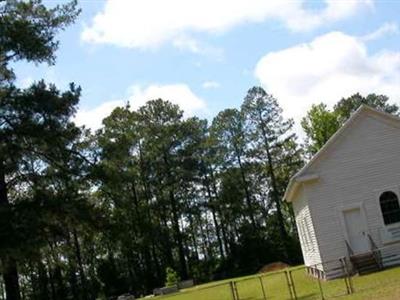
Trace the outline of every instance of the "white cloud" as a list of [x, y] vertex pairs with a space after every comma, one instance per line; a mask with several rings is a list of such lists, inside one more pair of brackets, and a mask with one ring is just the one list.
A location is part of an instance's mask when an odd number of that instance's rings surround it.
[[115, 101], [111, 101], [103, 103], [96, 107], [91, 109], [85, 108], [80, 108], [77, 113], [74, 119], [75, 123], [79, 126], [83, 126], [84, 125], [88, 128], [95, 130], [101, 127], [103, 119], [109, 115], [116, 107], [125, 105], [124, 101], [116, 100]]
[[385, 23], [376, 30], [372, 32], [361, 37], [362, 40], [365, 41], [370, 41], [378, 39], [386, 35], [390, 34], [392, 35], [397, 34], [399, 33], [399, 29], [397, 24], [392, 22], [390, 23]]
[[[180, 83], [176, 84], [159, 85], [153, 84], [143, 88], [139, 85], [134, 85], [128, 89], [127, 98], [133, 110], [136, 110], [150, 100], [154, 100], [159, 98], [170, 101], [172, 103], [179, 105], [186, 117], [199, 113], [205, 112], [206, 108], [206, 102], [192, 91], [186, 84]], [[83, 125], [94, 130], [100, 128], [102, 124], [102, 120], [110, 114], [116, 107], [125, 105], [128, 101], [118, 100], [114, 100], [103, 103], [92, 109], [80, 108], [74, 119], [77, 125], [81, 126]]]
[[[218, 33], [226, 31], [241, 24], [252, 22], [260, 22], [273, 19], [281, 22], [292, 31], [306, 31], [331, 22], [335, 22], [353, 15], [363, 8], [372, 6], [372, 0], [351, 0], [347, 1], [325, 0], [325, 6], [321, 9], [308, 9], [304, 7], [304, 1], [283, 1], [275, 0], [271, 1], [259, 0], [201, 0], [145, 0], [107, 0], [102, 12], [98, 13], [92, 20], [90, 25], [86, 25], [82, 33], [81, 37], [85, 42], [110, 44], [133, 48], [153, 48], [167, 42], [171, 42], [179, 47], [184, 45], [188, 49], [195, 52], [200, 49], [193, 39], [188, 38], [191, 34], [200, 32], [211, 33]], [[181, 41], [184, 35], [186, 41]]]
[[182, 37], [178, 37], [173, 41], [173, 45], [179, 49], [184, 50], [188, 50], [194, 53], [199, 53], [203, 51], [202, 47], [200, 46], [198, 41], [196, 39], [186, 36], [180, 36]]
[[205, 89], [213, 89], [218, 88], [220, 87], [220, 83], [215, 81], [206, 81], [202, 83], [202, 87]]
[[224, 50], [221, 48], [215, 47], [202, 43], [199, 41], [189, 36], [181, 35], [183, 36], [176, 37], [172, 42], [173, 46], [181, 50], [187, 50], [196, 54], [208, 56], [213, 57], [218, 60], [222, 60], [224, 56]]
[[332, 32], [316, 38], [309, 43], [302, 44], [283, 50], [269, 53], [260, 59], [255, 70], [255, 74], [263, 86], [278, 99], [287, 116], [292, 117], [298, 122], [312, 104], [322, 102], [332, 105], [342, 98], [358, 92], [362, 94], [379, 93], [388, 95], [392, 101], [399, 101], [400, 93], [400, 52], [394, 52], [383, 50], [372, 54], [368, 53], [367, 47], [361, 39], [338, 32]]
[[158, 85], [156, 84], [150, 85], [144, 88], [139, 85], [132, 86], [129, 90], [129, 99], [131, 105], [135, 109], [143, 105], [148, 101], [160, 98], [164, 100], [168, 100], [172, 103], [177, 104], [184, 112], [186, 116], [193, 116], [194, 114], [205, 110], [206, 106], [206, 102], [201, 98], [194, 93], [187, 84], [177, 83], [179, 84]]

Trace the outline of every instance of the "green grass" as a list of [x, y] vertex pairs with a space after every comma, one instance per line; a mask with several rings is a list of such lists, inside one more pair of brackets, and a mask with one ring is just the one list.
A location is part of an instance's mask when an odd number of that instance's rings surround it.
[[354, 285], [356, 292], [352, 295], [345, 298], [346, 299], [356, 300], [367, 299], [382, 299], [389, 300], [400, 299], [400, 267], [396, 267], [385, 271], [379, 272], [364, 276], [356, 277], [353, 279]]
[[[271, 272], [260, 277], [256, 275], [230, 279], [201, 285], [181, 291], [176, 294], [151, 298], [161, 300], [233, 300], [229, 281], [235, 281], [240, 300], [264, 300], [261, 285], [261, 281], [264, 288], [266, 299], [291, 299], [286, 279], [284, 272]], [[346, 300], [377, 299], [400, 299], [400, 266], [380, 272], [362, 276], [356, 276], [352, 278], [355, 292], [351, 295], [347, 295], [346, 286], [343, 279], [327, 281], [320, 281], [322, 291], [326, 299], [339, 297]], [[290, 268], [298, 299], [321, 299], [320, 292], [320, 288], [317, 280], [306, 275], [303, 267]]]

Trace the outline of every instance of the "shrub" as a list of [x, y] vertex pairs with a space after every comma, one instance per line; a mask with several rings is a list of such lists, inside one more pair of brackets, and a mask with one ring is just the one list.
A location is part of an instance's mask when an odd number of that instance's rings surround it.
[[179, 276], [175, 270], [169, 267], [167, 267], [166, 270], [166, 281], [165, 283], [166, 287], [172, 287], [177, 285], [180, 280]]

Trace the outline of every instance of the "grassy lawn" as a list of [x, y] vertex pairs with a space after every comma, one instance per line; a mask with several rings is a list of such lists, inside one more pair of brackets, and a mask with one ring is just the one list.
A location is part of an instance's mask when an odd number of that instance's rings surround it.
[[355, 289], [355, 294], [345, 297], [344, 299], [358, 300], [365, 299], [382, 299], [389, 300], [400, 299], [400, 267], [397, 267], [384, 271], [364, 276], [356, 277], [355, 276], [353, 280]]
[[[291, 299], [285, 275], [283, 272], [274, 272], [266, 274], [261, 279], [257, 276], [250, 276], [232, 279], [200, 285], [190, 289], [184, 290], [176, 294], [152, 298], [162, 300], [166, 299], [171, 300], [233, 300], [231, 289], [229, 282], [233, 280], [236, 281], [236, 286], [240, 300], [264, 300], [261, 282], [267, 299]], [[346, 286], [343, 279], [327, 281], [321, 281], [321, 288], [326, 299], [337, 297], [348, 300], [369, 299], [400, 299], [400, 267], [399, 267], [363, 276], [357, 276], [353, 277], [353, 285], [355, 293], [351, 295], [347, 295]], [[321, 299], [318, 281], [305, 274], [304, 268], [301, 267], [297, 268], [291, 268], [295, 288], [298, 299]]]

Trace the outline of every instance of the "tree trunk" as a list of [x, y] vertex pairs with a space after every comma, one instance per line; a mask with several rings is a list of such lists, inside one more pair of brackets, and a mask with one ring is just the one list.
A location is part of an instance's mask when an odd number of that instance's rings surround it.
[[224, 253], [222, 241], [221, 236], [220, 229], [216, 215], [215, 203], [213, 198], [211, 192], [209, 181], [207, 175], [206, 173], [204, 182], [209, 200], [209, 207], [211, 211], [212, 216], [215, 229], [216, 233], [219, 250], [221, 258], [224, 258]]
[[54, 271], [54, 278], [56, 285], [56, 299], [58, 300], [62, 300], [67, 299], [67, 291], [66, 287], [64, 283], [64, 280], [61, 268], [59, 265], [56, 265]]
[[133, 286], [135, 282], [135, 277], [136, 277], [133, 270], [136, 264], [134, 261], [133, 255], [131, 249], [131, 247], [126, 247], [124, 255], [126, 261], [125, 266], [128, 273], [128, 283], [129, 291], [130, 293], [133, 289]]
[[[51, 267], [49, 261], [47, 261], [48, 273], [49, 281], [50, 285], [51, 297], [52, 300], [57, 300], [56, 290], [55, 285], [54, 278], [53, 276]], [[78, 299], [77, 297], [76, 299]]]
[[202, 245], [202, 249], [204, 257], [204, 260], [207, 261], [210, 259], [212, 259], [212, 256], [209, 245], [209, 240], [207, 236], [203, 227], [204, 226], [200, 216], [199, 221], [199, 225], [200, 235], [203, 241]]
[[[225, 249], [225, 253], [228, 255], [230, 252], [229, 243], [226, 230], [226, 226], [224, 224], [223, 220], [224, 218], [221, 209], [219, 205], [218, 204], [215, 208], [216, 212], [217, 211], [221, 221], [220, 225], [221, 227], [222, 237]], [[210, 173], [212, 188], [214, 196], [215, 199], [219, 199], [219, 196], [213, 169], [210, 166], [210, 170], [209, 168]]]
[[[132, 227], [134, 227], [134, 219], [138, 222], [137, 226], [139, 231], [135, 234], [135, 237], [143, 240], [143, 244], [141, 248], [141, 253], [143, 257], [144, 261], [143, 268], [144, 278], [144, 291], [149, 292], [152, 284], [153, 278], [153, 264], [151, 258], [150, 252], [150, 248], [147, 235], [147, 223], [151, 218], [147, 208], [145, 213], [147, 214], [148, 220], [144, 219], [143, 221], [142, 211], [138, 208], [140, 208], [140, 200], [137, 187], [138, 185], [135, 179], [132, 178], [131, 186], [133, 197], [134, 211], [135, 215], [131, 217], [132, 221]], [[148, 203], [147, 199], [146, 190], [144, 197]]]
[[[162, 246], [160, 249], [163, 252], [165, 259], [167, 265], [171, 266], [175, 263], [174, 262], [172, 251], [172, 245], [169, 231], [168, 222], [166, 214], [168, 212], [166, 207], [163, 202], [164, 200], [161, 196], [157, 196], [157, 202], [162, 204], [161, 205], [161, 210], [160, 208], [157, 212], [159, 215], [159, 221], [160, 231], [158, 235], [160, 237]], [[160, 244], [160, 240], [155, 242], [156, 245]], [[159, 191], [158, 194], [162, 194], [162, 191]]]
[[[71, 257], [69, 257], [68, 262], [68, 269], [69, 267], [68, 274], [68, 279], [70, 287], [71, 292], [73, 297], [73, 299], [79, 299], [78, 282], [77, 276], [76, 273], [76, 264], [75, 260]], [[66, 241], [68, 246], [72, 251], [73, 248], [70, 237], [69, 231], [66, 237]]]
[[7, 256], [3, 256], [1, 259], [3, 270], [3, 280], [5, 285], [6, 295], [6, 299], [9, 300], [21, 300], [20, 291], [19, 280], [16, 261], [12, 258]]
[[247, 206], [248, 207], [250, 219], [254, 230], [257, 231], [257, 223], [254, 216], [254, 211], [253, 207], [250, 193], [248, 189], [248, 184], [246, 178], [245, 172], [242, 164], [241, 157], [237, 148], [235, 146], [235, 150], [239, 166], [241, 177], [243, 184]]
[[69, 280], [71, 291], [72, 294], [74, 299], [79, 299], [78, 282], [76, 274], [74, 269], [70, 269], [72, 270], [69, 270]]
[[5, 300], [4, 295], [5, 291], [4, 289], [4, 285], [2, 279], [0, 281], [0, 298], [1, 300]]
[[192, 244], [193, 250], [195, 254], [195, 259], [198, 260], [199, 260], [199, 257], [198, 244], [196, 240], [197, 236], [196, 229], [193, 220], [191, 213], [190, 215], [189, 213], [188, 218], [189, 222], [189, 226], [191, 233]]
[[[146, 175], [145, 161], [143, 156], [141, 144], [139, 142], [138, 146], [139, 154], [140, 180], [142, 184], [143, 193], [146, 203], [145, 208], [145, 212], [147, 216], [147, 221], [145, 229], [146, 238], [145, 259], [149, 261], [149, 263], [146, 268], [146, 271], [148, 280], [148, 288], [153, 288], [159, 281], [161, 277], [161, 273], [159, 264], [157, 258], [155, 254], [155, 248], [154, 244], [160, 242], [155, 239], [154, 229], [152, 224], [150, 224], [152, 217], [150, 206], [151, 200], [151, 192], [148, 185], [148, 179]], [[156, 272], [156, 276], [154, 276], [154, 271]]]
[[181, 275], [182, 279], [186, 279], [188, 278], [186, 262], [185, 253], [183, 243], [182, 235], [180, 230], [178, 213], [175, 201], [176, 201], [172, 190], [169, 191], [169, 196], [172, 208], [173, 225], [175, 236], [178, 246], [178, 254], [180, 266]]
[[182, 235], [180, 230], [179, 221], [179, 214], [177, 205], [173, 189], [173, 180], [171, 174], [170, 167], [167, 155], [167, 153], [163, 153], [164, 164], [165, 163], [167, 181], [169, 186], [168, 189], [168, 193], [172, 211], [172, 222], [175, 238], [178, 248], [178, 253], [180, 268], [180, 274], [183, 280], [188, 278], [185, 254], [183, 243]]
[[272, 198], [276, 206], [279, 227], [281, 238], [283, 242], [284, 248], [284, 255], [286, 259], [288, 259], [287, 246], [288, 239], [288, 235], [285, 228], [285, 223], [282, 212], [281, 203], [281, 199], [279, 199], [277, 182], [276, 181], [274, 166], [272, 156], [270, 152], [269, 142], [268, 141], [266, 131], [264, 127], [264, 122], [262, 118], [261, 113], [259, 113], [261, 128], [263, 136], [265, 151], [266, 149], [267, 157], [268, 169], [270, 176], [272, 188]]
[[[3, 278], [5, 286], [7, 300], [21, 300], [20, 292], [19, 279], [16, 260], [12, 257], [4, 255], [0, 258], [3, 269]], [[7, 228], [3, 228], [4, 232], [9, 232], [12, 230], [11, 225], [11, 220], [8, 222], [3, 219], [10, 219], [10, 205], [8, 199], [7, 186], [5, 178], [4, 162], [0, 159], [0, 208], [2, 215], [3, 221]]]
[[[151, 244], [151, 255], [152, 255], [155, 267], [156, 275], [156, 282], [153, 283], [157, 285], [161, 283], [162, 283], [162, 273], [159, 261], [158, 256], [156, 252], [156, 247], [154, 241], [152, 241]], [[153, 287], [156, 285], [152, 286]]]
[[75, 249], [75, 253], [78, 265], [79, 275], [81, 283], [81, 290], [82, 298], [83, 300], [87, 300], [88, 297], [87, 290], [88, 292], [86, 278], [84, 271], [82, 257], [80, 244], [79, 242], [77, 233], [75, 229], [73, 229], [73, 240]]
[[37, 267], [38, 271], [38, 279], [37, 277], [38, 282], [38, 286], [39, 292], [38, 290], [39, 299], [47, 300], [49, 299], [48, 282], [49, 284], [46, 267], [40, 258], [38, 261]]

